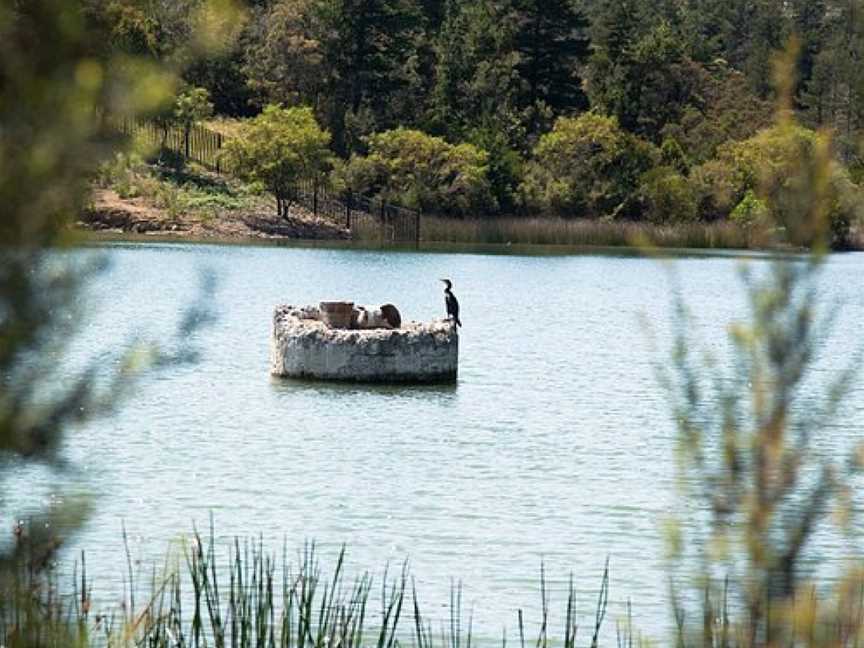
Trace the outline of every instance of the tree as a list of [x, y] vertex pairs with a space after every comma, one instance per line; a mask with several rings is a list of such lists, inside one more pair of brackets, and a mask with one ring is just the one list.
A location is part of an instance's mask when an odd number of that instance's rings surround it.
[[252, 39], [247, 50], [247, 69], [251, 83], [268, 102], [312, 106], [318, 118], [333, 135], [334, 148], [340, 154], [346, 155], [360, 146], [362, 136], [378, 129], [391, 127], [413, 117], [423, 85], [420, 70], [419, 48], [423, 31], [423, 12], [416, 0], [398, 0], [394, 2], [379, 0], [279, 0], [268, 11], [261, 14], [257, 38]]
[[[827, 156], [820, 167], [826, 170], [822, 197], [826, 206], [825, 217], [835, 235], [829, 242], [833, 247], [842, 248], [848, 246], [849, 226], [861, 219], [862, 192], [849, 178], [848, 172], [834, 156], [829, 137], [787, 121], [783, 121], [742, 142], [729, 142], [719, 147], [717, 159], [693, 171], [708, 214], [718, 209], [724, 218], [752, 193], [766, 204], [774, 223], [779, 224], [784, 238], [794, 245], [811, 246], [814, 242], [814, 234], [802, 219], [799, 208], [790, 199], [797, 178], [803, 173], [801, 165], [820, 156]], [[817, 178], [806, 178], [806, 182], [816, 182]]]
[[175, 100], [173, 108], [173, 120], [183, 129], [186, 149], [185, 153], [186, 157], [190, 157], [189, 144], [190, 133], [193, 126], [213, 115], [213, 105], [210, 101], [209, 91], [204, 88], [196, 87], [187, 87], [178, 94]]
[[322, 12], [315, 0], [279, 0], [267, 11], [259, 14], [246, 49], [244, 70], [250, 86], [267, 103], [291, 105], [305, 104], [311, 106], [321, 115], [328, 95], [333, 91], [334, 71], [328, 57], [326, 37], [330, 28], [328, 16]]
[[762, 129], [769, 127], [773, 122], [774, 105], [769, 102], [759, 98], [751, 88], [745, 76], [720, 60], [706, 67], [693, 62], [689, 64], [693, 89], [690, 101], [684, 108], [676, 121], [663, 127], [662, 136], [674, 138], [682, 147], [690, 159], [697, 164], [705, 162], [715, 156], [718, 147], [728, 141], [737, 141], [749, 138]]
[[724, 38], [726, 34], [726, 26], [730, 4], [728, 0], [685, 0], [681, 6], [681, 35], [688, 54], [694, 60], [703, 64], [709, 64], [726, 55]]
[[[126, 52], [117, 57], [117, 43], [100, 39], [101, 29], [81, 3], [62, 0], [33, 0], [0, 4], [0, 185], [0, 376], [0, 451], [5, 463], [0, 478], [7, 480], [20, 473], [7, 470], [18, 464], [48, 466], [66, 477], [74, 475], [73, 467], [62, 460], [60, 449], [69, 428], [110, 412], [132, 385], [132, 379], [148, 356], [156, 365], [181, 357], [116, 351], [116, 365], [102, 357], [80, 373], [56, 378], [75, 324], [84, 316], [80, 288], [102, 264], [63, 253], [72, 238], [68, 229], [85, 203], [88, 179], [120, 142], [109, 118], [137, 117], [163, 105], [176, 76], [145, 53]], [[0, 624], [16, 631], [0, 640], [15, 646], [88, 646], [86, 629], [60, 617], [42, 578], [60, 544], [81, 525], [89, 509], [87, 500], [68, 498], [66, 503], [46, 507], [30, 500], [32, 522], [16, 529], [16, 540], [0, 546]], [[195, 313], [191, 313], [185, 333], [195, 327]], [[6, 512], [18, 518], [22, 511]]]
[[365, 156], [352, 156], [348, 163], [337, 168], [335, 178], [338, 186], [426, 212], [459, 215], [475, 214], [495, 209], [488, 179], [488, 153], [470, 144], [451, 145], [441, 138], [431, 136], [416, 130], [397, 129], [369, 136], [367, 143], [369, 153]]
[[806, 87], [802, 101], [807, 109], [811, 122], [819, 126], [827, 126], [837, 130], [846, 156], [850, 157], [857, 148], [858, 131], [864, 127], [864, 111], [861, 107], [864, 96], [864, 72], [860, 63], [864, 54], [864, 5], [858, 0], [846, 0], [832, 4], [827, 14], [824, 48], [814, 57], [812, 77]]
[[331, 153], [329, 149], [330, 135], [319, 127], [311, 108], [305, 107], [284, 108], [269, 104], [261, 114], [243, 126], [238, 136], [228, 141], [225, 147], [225, 157], [230, 168], [240, 176], [250, 181], [262, 183], [276, 198], [278, 215], [287, 217], [290, 196], [299, 181], [305, 180], [320, 181], [330, 165]]
[[623, 128], [658, 142], [663, 128], [678, 119], [694, 96], [694, 76], [692, 66], [687, 59], [679, 37], [669, 23], [662, 22], [639, 38], [635, 36], [636, 26], [629, 23], [630, 19], [615, 13], [607, 19], [609, 23], [601, 36], [591, 60], [588, 77], [588, 94], [594, 107], [616, 117]]
[[632, 216], [636, 207], [635, 195], [641, 176], [656, 163], [658, 153], [652, 145], [622, 130], [615, 118], [588, 113], [576, 118], [559, 118], [551, 132], [542, 136], [527, 165], [521, 189], [526, 204], [532, 207], [570, 216], [590, 217], [611, 216]]
[[525, 142], [524, 116], [520, 110], [519, 94], [522, 89], [518, 70], [519, 56], [512, 46], [516, 30], [508, 2], [469, 2], [454, 0], [448, 4], [448, 10], [436, 46], [435, 84], [432, 93], [432, 108], [429, 120], [434, 131], [442, 133], [453, 139], [465, 138], [466, 133], [482, 124], [497, 123], [496, 131], [514, 148], [520, 148]]
[[688, 223], [696, 221], [698, 216], [696, 199], [687, 178], [676, 169], [669, 166], [659, 166], [650, 170], [641, 177], [638, 190], [641, 207], [642, 217], [649, 222], [657, 224]]
[[[677, 322], [672, 371], [662, 373], [673, 400], [678, 439], [680, 482], [686, 500], [708, 514], [672, 522], [669, 535], [673, 570], [674, 613], [679, 626], [679, 645], [777, 646], [782, 645], [823, 646], [841, 645], [861, 636], [862, 621], [858, 599], [864, 580], [858, 555], [837, 577], [837, 587], [817, 593], [810, 579], [813, 562], [805, 558], [817, 534], [852, 534], [853, 488], [864, 466], [861, 446], [840, 448], [828, 438], [859, 361], [854, 354], [848, 367], [820, 380], [818, 390], [804, 388], [833, 319], [816, 311], [820, 271], [831, 232], [826, 216], [832, 201], [825, 178], [830, 172], [831, 156], [824, 147], [801, 159], [788, 180], [786, 195], [767, 198], [768, 205], [750, 195], [750, 216], [795, 209], [798, 228], [809, 233], [813, 251], [809, 257], [772, 262], [768, 268], [743, 272], [748, 318], [729, 326], [729, 358], [695, 350], [689, 335], [690, 316], [681, 300], [676, 303]], [[696, 579], [679, 568], [693, 563], [697, 565]]]
[[587, 109], [587, 98], [582, 88], [581, 68], [589, 56], [588, 21], [570, 0], [518, 0], [515, 5], [516, 23], [515, 50], [520, 54], [517, 69], [525, 87], [521, 104], [529, 109], [539, 105], [548, 107], [554, 115], [569, 114]]
[[792, 4], [793, 22], [793, 30], [800, 43], [801, 51], [797, 68], [796, 100], [800, 99], [800, 95], [813, 76], [814, 67], [816, 58], [825, 44], [826, 0], [794, 0]]
[[254, 103], [255, 94], [249, 84], [244, 71], [244, 63], [245, 43], [250, 39], [249, 28], [246, 28], [233, 46], [225, 51], [193, 62], [183, 75], [183, 80], [191, 86], [205, 88], [209, 93], [216, 114], [237, 117], [248, 117], [258, 113]]

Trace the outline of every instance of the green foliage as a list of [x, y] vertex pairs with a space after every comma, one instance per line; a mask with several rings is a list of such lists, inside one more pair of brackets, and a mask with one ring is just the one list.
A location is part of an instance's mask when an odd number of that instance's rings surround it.
[[725, 62], [719, 61], [704, 67], [694, 64], [690, 65], [694, 92], [689, 103], [684, 106], [677, 121], [667, 124], [663, 130], [663, 137], [672, 137], [681, 145], [689, 159], [696, 163], [702, 163], [714, 157], [719, 146], [725, 142], [744, 140], [773, 123], [774, 107], [771, 103], [758, 98], [751, 89], [744, 74], [729, 68]]
[[[523, 160], [518, 151], [514, 150], [505, 134], [493, 124], [488, 124], [470, 131], [467, 138], [470, 143], [488, 153], [488, 173], [489, 189], [493, 197], [498, 210], [505, 213], [512, 212], [518, 204], [518, 187], [522, 174]], [[484, 211], [493, 211], [491, 204]]]
[[280, 0], [260, 14], [257, 28], [247, 50], [246, 69], [250, 84], [262, 95], [265, 102], [312, 105], [320, 122], [333, 134], [333, 143], [337, 153], [346, 154], [359, 149], [362, 136], [412, 119], [426, 83], [421, 77], [423, 52], [421, 34], [422, 10], [414, 0], [371, 0], [364, 2], [331, 2], [327, 0]]
[[[694, 93], [692, 71], [679, 37], [668, 23], [661, 23], [641, 37], [636, 37], [635, 26], [615, 28], [599, 41], [589, 69], [588, 80], [588, 93], [593, 107], [616, 117], [625, 129], [656, 141], [665, 126], [676, 121]], [[615, 19], [628, 25], [632, 18], [615, 13]], [[618, 42], [626, 36], [628, 43]]]
[[[682, 302], [677, 302], [677, 330], [672, 371], [662, 373], [675, 403], [674, 416], [678, 431], [679, 482], [688, 501], [708, 512], [707, 516], [690, 516], [672, 523], [670, 551], [679, 645], [730, 645], [747, 647], [765, 645], [833, 646], [860, 640], [862, 629], [859, 595], [864, 582], [860, 568], [841, 567], [835, 587], [822, 589], [819, 597], [811, 581], [813, 563], [808, 554], [819, 539], [853, 537], [853, 489], [863, 466], [861, 446], [838, 448], [829, 434], [860, 363], [860, 347], [846, 367], [822, 379], [818, 393], [803, 389], [832, 323], [832, 317], [815, 313], [823, 257], [818, 251], [796, 262], [778, 261], [758, 273], [748, 268], [743, 272], [749, 318], [730, 327], [728, 360], [695, 349], [689, 335], [690, 317]], [[827, 239], [825, 195], [817, 183], [794, 187], [794, 201], [816, 238]], [[813, 165], [827, 175], [824, 157]]]
[[464, 215], [481, 213], [494, 204], [488, 177], [488, 153], [471, 144], [450, 145], [444, 139], [413, 130], [398, 129], [370, 136], [367, 140], [368, 156], [355, 155], [334, 174], [335, 185], [427, 212]]
[[208, 89], [197, 87], [187, 87], [177, 95], [173, 108], [173, 117], [175, 122], [183, 127], [187, 132], [194, 125], [209, 118], [213, 113], [213, 105], [210, 100], [210, 95]]
[[516, 26], [508, 3], [462, 2], [449, 2], [447, 13], [436, 43], [435, 81], [432, 91], [432, 105], [428, 119], [433, 129], [456, 139], [461, 138], [473, 128], [487, 128], [493, 122], [512, 147], [521, 148], [526, 141], [525, 123], [529, 117], [522, 111], [520, 95], [522, 91], [518, 68], [520, 57], [515, 48]]
[[690, 180], [697, 201], [699, 213], [704, 220], [713, 221], [726, 218], [743, 197], [741, 193], [741, 188], [736, 180], [734, 170], [728, 165], [718, 160], [711, 160], [691, 170]]
[[634, 198], [641, 176], [656, 163], [659, 154], [652, 145], [622, 130], [615, 119], [592, 113], [586, 113], [577, 118], [559, 118], [551, 132], [541, 137], [527, 165], [521, 191], [527, 206], [570, 216], [629, 216], [634, 208]]
[[228, 141], [225, 147], [225, 157], [231, 169], [241, 177], [251, 182], [261, 182], [276, 197], [279, 213], [283, 215], [283, 202], [289, 198], [293, 187], [301, 180], [320, 180], [331, 164], [331, 154], [329, 150], [330, 134], [320, 128], [310, 108], [286, 108], [270, 105], [258, 116], [243, 126], [238, 136]]
[[[705, 212], [720, 217], [730, 214], [736, 221], [749, 222], [761, 203], [770, 213], [772, 222], [781, 228], [788, 242], [798, 245], [812, 245], [815, 240], [810, 226], [803, 224], [800, 207], [789, 197], [799, 195], [802, 184], [824, 186], [825, 220], [832, 224], [833, 233], [830, 244], [837, 249], [850, 247], [852, 225], [860, 221], [862, 192], [851, 180], [848, 173], [834, 157], [828, 137], [785, 120], [745, 141], [724, 144], [718, 151], [717, 159], [694, 170], [694, 185]], [[816, 169], [828, 169], [826, 176], [813, 177]]]
[[[0, 204], [0, 370], [4, 386], [0, 393], [0, 450], [4, 467], [0, 479], [20, 476], [23, 466], [38, 464], [51, 468], [61, 482], [76, 477], [73, 467], [60, 456], [66, 430], [113, 411], [148, 361], [165, 364], [191, 359], [191, 350], [182, 342], [206, 313], [192, 313], [180, 332], [180, 355], [174, 356], [121, 347], [85, 365], [81, 372], [65, 371], [62, 382], [56, 377], [66, 358], [66, 348], [85, 312], [79, 287], [102, 266], [91, 256], [73, 258], [61, 252], [70, 239], [69, 228], [86, 202], [88, 180], [97, 175], [96, 166], [111, 156], [119, 142], [108, 118], [136, 118], [165, 104], [177, 79], [172, 70], [154, 62], [153, 25], [131, 2], [94, 3], [57, 0], [0, 3]], [[89, 512], [88, 499], [57, 497], [66, 503], [48, 507], [32, 499], [26, 503], [30, 522], [17, 527], [14, 540], [0, 544], [0, 643], [11, 646], [84, 646], [88, 636], [71, 615], [61, 614], [63, 601], [52, 599], [47, 573], [64, 539], [77, 530]], [[88, 591], [81, 591], [79, 610], [89, 604]], [[4, 517], [19, 519], [25, 512], [4, 510]], [[199, 2], [199, 9], [218, 11], [208, 2]]]
[[684, 223], [696, 221], [698, 215], [696, 198], [689, 182], [677, 169], [669, 166], [659, 166], [645, 173], [640, 180], [639, 195], [642, 205], [643, 217], [650, 222], [657, 224]]
[[752, 190], [748, 190], [744, 197], [732, 211], [729, 217], [732, 222], [749, 227], [754, 225], [767, 224], [770, 218], [770, 212], [765, 202], [756, 196]]
[[573, 3], [556, 0], [506, 0], [502, 2], [471, 2], [461, 0], [449, 3], [447, 14], [437, 38], [433, 107], [429, 119], [431, 128], [455, 138], [479, 128], [487, 128], [490, 121], [498, 121], [513, 150], [526, 150], [528, 133], [539, 134], [550, 127], [555, 115], [571, 113], [588, 108], [580, 71], [589, 53], [588, 24], [583, 13]]
[[513, 5], [515, 20], [514, 50], [519, 54], [516, 68], [524, 90], [522, 94], [522, 108], [535, 109], [539, 106], [547, 107], [555, 114], [567, 114], [589, 107], [578, 71], [587, 60], [590, 52], [587, 34], [589, 25], [583, 13], [578, 10], [575, 3], [558, 0], [514, 0]]
[[682, 175], [688, 175], [690, 164], [684, 151], [676, 139], [671, 137], [668, 137], [664, 139], [660, 149], [660, 161], [661, 165], [672, 168]]

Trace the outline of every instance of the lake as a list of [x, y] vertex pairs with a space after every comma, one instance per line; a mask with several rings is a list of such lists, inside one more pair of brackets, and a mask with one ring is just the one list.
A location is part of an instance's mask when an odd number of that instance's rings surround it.
[[[445, 619], [451, 578], [464, 581], [464, 606], [473, 611], [475, 633], [498, 638], [505, 623], [515, 641], [516, 609], [525, 608], [529, 623], [538, 616], [540, 561], [544, 561], [555, 611], [562, 612], [565, 580], [572, 571], [579, 597], [581, 637], [591, 622], [605, 559], [611, 561], [610, 633], [629, 597], [637, 626], [659, 639], [670, 625], [661, 522], [680, 509], [675, 487], [674, 426], [655, 368], [670, 355], [672, 270], [694, 314], [692, 336], [721, 354], [728, 324], [746, 315], [737, 255], [682, 255], [669, 262], [612, 254], [544, 255], [430, 253], [161, 243], [110, 244], [101, 249], [112, 263], [89, 290], [88, 317], [72, 347], [73, 362], [95, 357], [109, 364], [126, 339], [165, 341], [196, 294], [200, 273], [211, 271], [219, 281], [212, 305], [218, 321], [195, 336], [203, 355], [197, 365], [159, 373], [142, 381], [119, 414], [71, 434], [64, 452], [79, 470], [76, 478], [96, 496], [94, 513], [66, 555], [87, 549], [89, 573], [105, 600], [120, 600], [125, 563], [120, 528], [124, 522], [142, 575], [196, 524], [205, 529], [212, 511], [220, 544], [235, 536], [262, 535], [276, 552], [285, 540], [290, 554], [314, 538], [326, 567], [344, 542], [348, 545], [348, 573], [381, 572], [388, 561], [395, 567], [407, 558], [427, 613]], [[278, 303], [313, 304], [323, 299], [345, 299], [368, 305], [395, 302], [405, 319], [424, 320], [444, 315], [441, 277], [451, 278], [462, 309], [459, 383], [453, 387], [395, 388], [334, 385], [273, 380], [267, 373], [272, 310]], [[864, 254], [832, 256], [824, 272], [822, 298], [846, 304], [830, 339], [825, 341], [813, 384], [845, 363], [862, 342]], [[831, 452], [848, 447], [864, 433], [864, 382], [858, 379], [841, 420], [823, 441]], [[842, 541], [819, 536], [824, 565], [839, 566], [847, 553]], [[39, 470], [29, 472], [30, 489], [45, 498], [55, 497], [55, 483]], [[760, 269], [767, 260], [752, 255], [749, 263]], [[21, 489], [6, 502], [26, 501]]]

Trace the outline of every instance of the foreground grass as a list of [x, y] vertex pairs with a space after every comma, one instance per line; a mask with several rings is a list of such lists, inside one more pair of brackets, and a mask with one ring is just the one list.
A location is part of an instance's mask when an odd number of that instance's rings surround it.
[[[118, 565], [118, 574], [126, 574], [123, 601], [113, 610], [95, 610], [83, 554], [67, 591], [59, 588], [54, 571], [35, 570], [32, 562], [19, 565], [13, 578], [0, 581], [7, 588], [0, 592], [0, 645], [4, 648], [206, 648], [396, 648], [409, 645], [420, 648], [469, 648], [473, 645], [525, 648], [597, 648], [603, 644], [624, 648], [653, 645], [747, 648], [764, 645], [758, 638], [746, 636], [747, 611], [729, 603], [728, 580], [720, 600], [712, 600], [706, 589], [702, 621], [696, 620], [697, 634], [690, 632], [695, 619], [688, 619], [682, 607], [671, 606], [676, 629], [666, 642], [651, 644], [638, 631], [629, 602], [613, 628], [607, 628], [610, 588], [608, 559], [594, 594], [579, 602], [572, 573], [558, 613], [552, 614], [553, 603], [542, 564], [538, 584], [539, 618], [526, 619], [520, 608], [511, 619], [500, 620], [505, 632], [497, 638], [474, 635], [473, 613], [464, 613], [461, 582], [452, 584], [448, 603], [439, 602], [430, 609], [448, 608], [443, 615], [430, 616], [406, 565], [375, 580], [368, 572], [354, 578], [346, 576], [344, 546], [329, 571], [320, 565], [314, 544], [306, 544], [293, 564], [284, 545], [280, 553], [269, 550], [261, 540], [235, 541], [218, 551], [212, 528], [206, 538], [195, 532], [178, 555], [169, 556], [161, 573], [154, 570], [146, 583], [135, 582], [136, 569], [127, 548], [128, 565]], [[834, 610], [837, 599], [818, 592], [815, 584], [793, 602], [794, 614], [772, 614], [772, 622], [803, 638], [793, 646], [861, 646], [861, 619], [864, 614], [864, 585], [852, 592], [851, 604]], [[587, 620], [578, 616], [577, 605], [584, 610], [586, 604], [594, 609]]]
[[[76, 569], [72, 591], [60, 596], [56, 583], [22, 569], [17, 592], [0, 592], [0, 646], [81, 646], [113, 646], [249, 648], [393, 648], [410, 643], [418, 648], [467, 648], [479, 642], [473, 631], [473, 617], [463, 613], [461, 584], [452, 585], [447, 619], [431, 619], [426, 613], [406, 564], [394, 574], [386, 570], [378, 581], [367, 573], [349, 579], [345, 574], [345, 550], [343, 546], [330, 572], [321, 568], [314, 545], [306, 544], [293, 566], [284, 547], [279, 558], [259, 541], [234, 542], [223, 555], [218, 557], [212, 531], [208, 539], [196, 533], [183, 550], [179, 566], [170, 572], [152, 576], [144, 594], [135, 579], [131, 559], [128, 565], [128, 596], [118, 609], [97, 614], [91, 607], [91, 590], [82, 561]], [[526, 624], [521, 608], [514, 619], [515, 639], [522, 648], [529, 642], [538, 648], [598, 646], [608, 607], [609, 573], [607, 560], [596, 598], [596, 612], [587, 627], [577, 625], [576, 590], [571, 575], [560, 629], [550, 628], [550, 599], [543, 567], [539, 580], [540, 616], [531, 637], [526, 636]], [[619, 637], [632, 638], [632, 625], [618, 628]], [[18, 601], [11, 607], [2, 601]]]

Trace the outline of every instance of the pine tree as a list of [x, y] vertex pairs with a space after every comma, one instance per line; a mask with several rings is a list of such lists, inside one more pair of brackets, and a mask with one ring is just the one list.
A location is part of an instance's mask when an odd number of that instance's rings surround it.
[[488, 2], [478, 3], [467, 0], [450, 0], [436, 47], [437, 58], [431, 120], [436, 130], [455, 139], [460, 138], [478, 125], [486, 123], [494, 116], [504, 132], [511, 130], [511, 125], [518, 121], [520, 81], [518, 69], [519, 57], [514, 48], [515, 32], [514, 14], [509, 2]]
[[557, 115], [587, 108], [587, 98], [583, 92], [580, 68], [587, 60], [589, 54], [588, 23], [584, 15], [568, 0], [520, 0], [516, 5], [516, 23], [517, 31], [515, 47], [520, 56], [518, 70], [526, 87], [523, 97], [523, 104], [530, 107], [542, 102]]
[[826, 0], [793, 0], [792, 5], [794, 32], [800, 42], [801, 49], [798, 66], [798, 90], [796, 94], [800, 94], [813, 75], [815, 60], [825, 43]]

